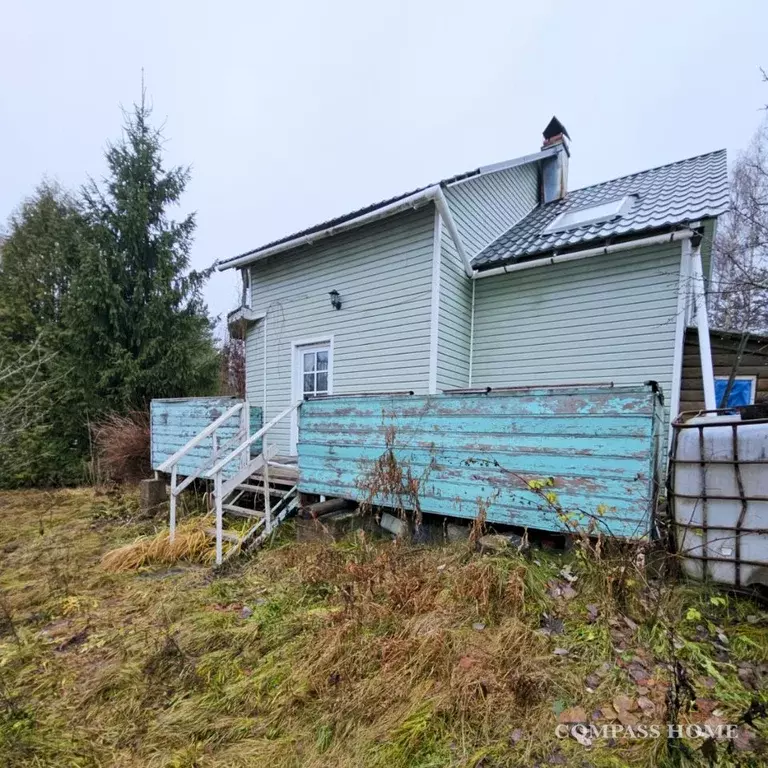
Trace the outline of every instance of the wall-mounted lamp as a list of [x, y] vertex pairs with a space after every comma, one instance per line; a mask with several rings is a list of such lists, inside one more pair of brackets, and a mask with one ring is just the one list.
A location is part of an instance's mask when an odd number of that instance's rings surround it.
[[340, 310], [342, 306], [342, 301], [340, 295], [338, 291], [334, 289], [329, 293], [332, 305], [335, 310]]

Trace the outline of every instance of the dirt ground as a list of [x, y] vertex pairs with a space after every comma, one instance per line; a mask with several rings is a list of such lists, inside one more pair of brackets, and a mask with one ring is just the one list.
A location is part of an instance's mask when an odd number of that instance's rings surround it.
[[[0, 766], [230, 767], [235, 766], [550, 766], [755, 766], [768, 764], [768, 615], [763, 605], [711, 589], [648, 578], [629, 553], [584, 546], [566, 554], [536, 550], [480, 556], [468, 543], [426, 548], [354, 535], [336, 544], [293, 542], [289, 525], [267, 549], [216, 574], [210, 567], [208, 544], [196, 542], [178, 562], [157, 562], [166, 526], [164, 515], [141, 517], [134, 492], [79, 490], [0, 493]], [[104, 559], [104, 555], [139, 539], [146, 556], [132, 563], [136, 544]], [[669, 738], [668, 725], [688, 727], [688, 738]], [[194, 518], [187, 529], [193, 538], [204, 523]], [[732, 725], [731, 738], [706, 738]]]

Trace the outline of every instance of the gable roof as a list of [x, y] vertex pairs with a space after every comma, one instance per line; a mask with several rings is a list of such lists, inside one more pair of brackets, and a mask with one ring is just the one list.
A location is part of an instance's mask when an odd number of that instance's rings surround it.
[[239, 266], [281, 251], [285, 251], [303, 244], [309, 240], [313, 240], [332, 235], [340, 231], [364, 224], [378, 212], [388, 216], [386, 209], [391, 208], [392, 214], [399, 212], [398, 203], [417, 204], [421, 196], [428, 200], [428, 193], [439, 187], [445, 187], [471, 178], [538, 161], [557, 152], [557, 147], [543, 149], [536, 153], [491, 165], [480, 167], [404, 193], [377, 202], [343, 215], [325, 221], [260, 246], [254, 249], [220, 262], [217, 267], [220, 271]]
[[[726, 151], [720, 150], [569, 192], [563, 199], [539, 206], [481, 251], [473, 260], [473, 267], [480, 270], [519, 260], [529, 256], [646, 231], [656, 230], [722, 214], [727, 210], [729, 198]], [[621, 213], [609, 219], [558, 230], [550, 226], [560, 214], [621, 200], [628, 197]]]

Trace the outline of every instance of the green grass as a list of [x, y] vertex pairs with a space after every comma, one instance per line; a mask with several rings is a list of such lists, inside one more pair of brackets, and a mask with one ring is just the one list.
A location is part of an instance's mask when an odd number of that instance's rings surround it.
[[[697, 742], [686, 743], [688, 758], [664, 741], [596, 741], [591, 748], [554, 735], [560, 712], [581, 706], [590, 718], [619, 695], [640, 696], [631, 669], [641, 663], [652, 678], [643, 688], [658, 709], [650, 722], [667, 722], [666, 697], [676, 660], [699, 697], [715, 701], [719, 718], [734, 723], [761, 694], [741, 679], [745, 669], [759, 676], [768, 662], [768, 618], [758, 605], [704, 588], [647, 582], [643, 574], [628, 567], [628, 553], [601, 554], [581, 548], [567, 555], [541, 552], [479, 557], [465, 543], [443, 548], [420, 548], [355, 536], [335, 545], [291, 542], [285, 534], [251, 559], [234, 561], [222, 574], [194, 562], [147, 566], [118, 574], [104, 569], [103, 555], [136, 540], [164, 534], [164, 519], [141, 519], [133, 493], [98, 494], [90, 490], [0, 493], [0, 766], [229, 768], [235, 766], [520, 766], [556, 764], [605, 766], [708, 765]], [[741, 752], [718, 745], [718, 765], [762, 765], [759, 749]], [[576, 579], [567, 599], [552, 592], [567, 564]], [[680, 722], [697, 722], [701, 714], [691, 700], [681, 703]], [[720, 632], [729, 640], [728, 660], [719, 660], [712, 640]], [[755, 740], [767, 736], [764, 718], [750, 732]]]

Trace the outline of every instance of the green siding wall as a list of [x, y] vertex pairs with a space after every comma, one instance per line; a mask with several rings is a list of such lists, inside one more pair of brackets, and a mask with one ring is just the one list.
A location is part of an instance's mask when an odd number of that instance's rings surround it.
[[[434, 208], [433, 204], [319, 242], [310, 246], [255, 263], [252, 268], [252, 309], [267, 312], [268, 368], [268, 396], [265, 423], [290, 405], [292, 359], [291, 342], [334, 335], [333, 390], [336, 394], [409, 390], [426, 394], [428, 387], [429, 349]], [[263, 325], [261, 321], [248, 332], [246, 347], [248, 400], [261, 406], [263, 399]], [[285, 420], [270, 433], [282, 454], [289, 451], [289, 424]], [[333, 288], [339, 291], [344, 306], [338, 311], [332, 308], [328, 294]]]
[[[534, 208], [538, 198], [538, 165], [534, 163], [501, 171], [470, 180], [446, 189], [445, 194], [458, 231], [467, 254], [471, 258]], [[441, 295], [439, 319], [437, 374], [437, 390], [469, 387], [472, 283], [466, 276], [462, 260], [447, 230], [444, 225], [441, 240]]]
[[671, 392], [677, 298], [681, 245], [674, 244], [547, 266], [476, 281], [473, 386], [509, 386], [612, 382], [619, 384], [638, 384], [650, 379], [660, 382], [668, 408]]
[[470, 258], [506, 231], [535, 207], [538, 201], [538, 163], [528, 164], [470, 179], [447, 189], [445, 194], [459, 233]]
[[462, 260], [445, 226], [443, 226], [441, 237], [440, 305], [439, 312], [437, 372], [437, 391], [468, 387], [469, 377], [469, 358], [471, 327], [472, 293], [472, 282], [466, 274]]

